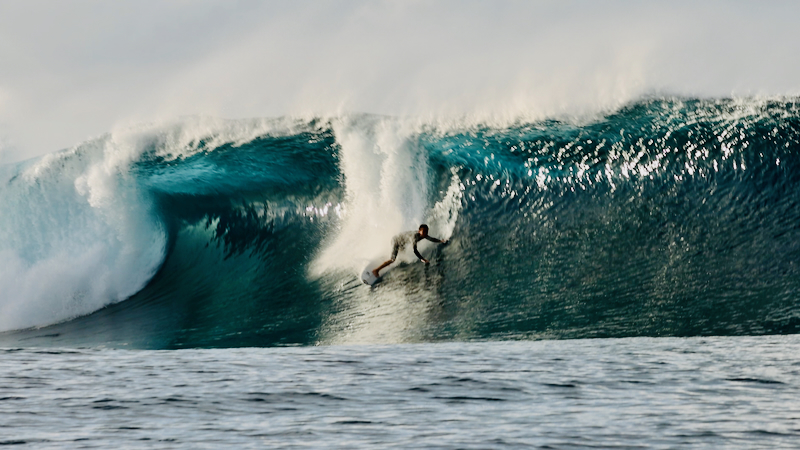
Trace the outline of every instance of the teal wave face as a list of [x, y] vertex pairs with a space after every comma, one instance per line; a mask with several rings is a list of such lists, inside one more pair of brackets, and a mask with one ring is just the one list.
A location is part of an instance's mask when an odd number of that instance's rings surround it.
[[[553, 120], [504, 128], [422, 129], [399, 131], [385, 124], [397, 119], [363, 116], [344, 132], [337, 123], [316, 121], [292, 133], [259, 135], [241, 144], [207, 137], [190, 142], [187, 156], [167, 156], [157, 143], [129, 168], [140, 189], [148, 193], [170, 237], [164, 263], [146, 287], [128, 299], [91, 314], [49, 328], [10, 333], [0, 339], [47, 345], [120, 345], [155, 348], [217, 347], [435, 341], [446, 340], [718, 335], [796, 333], [800, 327], [800, 277], [800, 112], [795, 101], [656, 99], [636, 103], [586, 124]], [[428, 203], [419, 214], [449, 245], [426, 249], [432, 265], [404, 264], [390, 271], [374, 289], [362, 285], [348, 264], [327, 264], [324, 270], [315, 269], [331, 251], [344, 262], [384, 229], [352, 226], [363, 205], [415, 212], [412, 200], [422, 194]], [[436, 217], [448, 197], [455, 200], [446, 222]], [[350, 245], [335, 247], [347, 232]], [[376, 224], [394, 226], [388, 215]]]

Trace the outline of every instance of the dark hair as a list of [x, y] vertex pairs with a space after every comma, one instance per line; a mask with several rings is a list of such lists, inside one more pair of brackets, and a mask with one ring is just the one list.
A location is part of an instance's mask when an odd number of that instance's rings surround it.
[[426, 232], [430, 230], [429, 229], [428, 225], [424, 224], [421, 224], [419, 227], [419, 229], [424, 229]]

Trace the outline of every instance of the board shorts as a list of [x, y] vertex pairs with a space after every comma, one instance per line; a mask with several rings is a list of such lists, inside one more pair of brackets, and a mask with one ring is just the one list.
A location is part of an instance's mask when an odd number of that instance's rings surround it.
[[416, 243], [420, 240], [419, 236], [416, 231], [410, 231], [401, 233], [393, 237], [392, 244], [393, 244], [393, 248], [391, 260], [393, 261], [396, 259], [398, 252], [406, 248], [406, 246], [413, 243], [416, 253]]
[[392, 241], [393, 247], [391, 259], [393, 261], [395, 260], [399, 251], [404, 249], [407, 242], [405, 237], [402, 233], [401, 235], [394, 236]]

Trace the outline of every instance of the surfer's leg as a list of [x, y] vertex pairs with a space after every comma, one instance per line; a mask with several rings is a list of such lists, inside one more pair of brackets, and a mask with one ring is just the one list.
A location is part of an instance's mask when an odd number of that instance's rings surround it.
[[375, 277], [379, 277], [379, 271], [391, 264], [395, 261], [398, 252], [401, 246], [399, 241], [396, 238], [393, 242], [393, 249], [391, 258], [383, 263], [378, 267], [372, 271], [372, 272]]
[[381, 265], [372, 271], [372, 272], [375, 277], [379, 277], [379, 271], [391, 264], [395, 261], [394, 259], [390, 259], [381, 264]]

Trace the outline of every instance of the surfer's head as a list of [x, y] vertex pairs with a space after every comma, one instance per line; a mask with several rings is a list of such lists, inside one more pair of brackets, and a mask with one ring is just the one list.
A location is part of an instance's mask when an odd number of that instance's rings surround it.
[[421, 224], [419, 227], [419, 232], [420, 236], [425, 237], [427, 237], [428, 233], [428, 226], [425, 224]]

